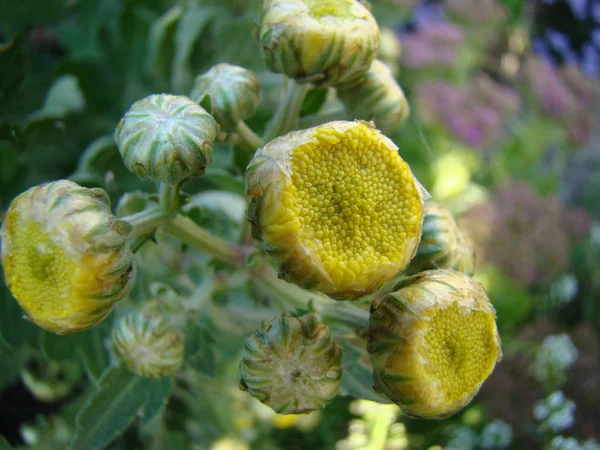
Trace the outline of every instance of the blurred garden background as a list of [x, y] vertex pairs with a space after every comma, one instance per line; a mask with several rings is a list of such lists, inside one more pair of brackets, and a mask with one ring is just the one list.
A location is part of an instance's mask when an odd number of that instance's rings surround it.
[[[111, 443], [110, 449], [339, 449], [401, 450], [406, 449], [507, 449], [600, 450], [600, 127], [600, 0], [373, 0], [370, 7], [382, 30], [380, 57], [392, 70], [410, 101], [411, 117], [403, 128], [391, 137], [419, 180], [437, 201], [451, 209], [477, 249], [476, 277], [485, 287], [496, 309], [504, 357], [473, 402], [462, 413], [442, 421], [425, 421], [404, 417], [395, 406], [341, 395], [324, 410], [304, 416], [280, 416], [237, 389], [239, 344], [252, 330], [236, 322], [234, 314], [262, 318], [260, 297], [245, 288], [214, 296], [209, 301], [215, 313], [198, 327], [198, 343], [190, 357], [202, 381], [202, 390], [188, 389], [186, 377], [180, 378], [161, 417], [145, 424], [141, 419]], [[152, 93], [189, 94], [195, 77], [221, 61], [246, 67], [260, 75], [261, 101], [258, 113], [247, 123], [257, 131], [263, 130], [282, 93], [282, 77], [267, 71], [257, 43], [251, 38], [259, 6], [255, 0], [0, 0], [0, 215], [17, 194], [36, 184], [62, 178], [107, 190], [115, 205], [125, 192], [155, 187], [140, 181], [123, 167], [112, 134], [119, 119], [133, 102]], [[104, 343], [112, 318], [77, 339], [58, 338], [29, 324], [4, 286], [0, 303], [0, 448], [66, 449], [75, 429], [75, 415], [110, 356]], [[207, 195], [196, 219], [225, 236], [241, 215], [239, 200], [249, 154], [231, 141], [215, 147], [214, 162], [204, 178], [185, 187], [192, 192], [223, 190], [231, 193], [230, 202], [214, 201]], [[181, 259], [181, 248], [165, 242], [146, 250], [145, 275], [155, 281], [185, 283], [181, 273], [195, 270], [192, 261]], [[324, 117], [343, 118], [344, 110], [332, 89], [310, 90], [302, 107], [301, 126], [308, 127]]]

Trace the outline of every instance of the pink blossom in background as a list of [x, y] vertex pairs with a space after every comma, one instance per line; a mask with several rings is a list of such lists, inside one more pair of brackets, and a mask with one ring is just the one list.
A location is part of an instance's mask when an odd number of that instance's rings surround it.
[[418, 30], [408, 33], [402, 34], [400, 38], [403, 51], [403, 57], [402, 62], [406, 67], [413, 68], [444, 67], [452, 66], [456, 60], [456, 51], [464, 39], [463, 33], [459, 28], [454, 25], [441, 20], [428, 17], [421, 17], [417, 19]]
[[506, 20], [508, 16], [506, 9], [494, 0], [447, 0], [447, 7], [450, 14], [461, 18], [473, 24], [485, 24], [502, 22]]

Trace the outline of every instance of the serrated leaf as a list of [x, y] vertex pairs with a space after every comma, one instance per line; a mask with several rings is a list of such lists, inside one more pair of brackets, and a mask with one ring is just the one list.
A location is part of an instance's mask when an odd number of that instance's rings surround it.
[[214, 16], [215, 12], [213, 8], [207, 7], [195, 7], [188, 9], [180, 19], [177, 28], [175, 38], [175, 55], [173, 65], [171, 85], [174, 92], [187, 92], [191, 87], [194, 76], [188, 63], [193, 50], [194, 45], [204, 28]]
[[99, 381], [97, 390], [92, 394], [77, 415], [76, 421], [78, 428], [71, 442], [72, 450], [96, 450], [104, 449], [113, 439], [126, 430], [136, 417], [148, 422], [156, 416], [165, 403], [173, 387], [173, 379], [167, 378], [151, 379], [137, 376], [123, 368], [114, 366], [107, 369]]

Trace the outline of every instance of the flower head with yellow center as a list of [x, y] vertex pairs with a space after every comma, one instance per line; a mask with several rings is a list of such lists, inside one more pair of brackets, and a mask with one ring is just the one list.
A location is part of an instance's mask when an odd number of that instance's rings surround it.
[[249, 219], [252, 223], [255, 237], [263, 241], [267, 250], [272, 252], [281, 264], [281, 272], [288, 279], [304, 287], [316, 289], [338, 299], [356, 298], [374, 292], [404, 269], [416, 252], [422, 228], [424, 191], [398, 153], [398, 148], [369, 123], [337, 121], [283, 136], [260, 148], [247, 168], [246, 191], [250, 202]]
[[482, 286], [465, 275], [451, 269], [426, 271], [401, 281], [398, 289], [372, 308], [368, 333], [368, 348], [374, 368], [374, 388], [400, 406], [403, 411], [412, 416], [430, 419], [447, 417], [457, 412], [470, 402], [502, 356], [499, 337], [495, 321], [495, 312]]
[[5, 216], [2, 228], [2, 263], [7, 284], [13, 295], [27, 314], [27, 318], [46, 330], [60, 334], [66, 334], [86, 329], [96, 324], [110, 313], [114, 304], [129, 292], [134, 275], [133, 255], [126, 242], [132, 226], [111, 214], [108, 195], [102, 189], [86, 189], [70, 181], [62, 180], [32, 188], [14, 199]]
[[378, 52], [380, 41], [379, 29], [375, 20], [368, 9], [356, 0], [263, 0], [258, 33], [258, 41], [269, 69], [275, 72], [282, 73], [301, 82], [311, 82], [318, 85], [329, 86], [353, 82], [365, 73]]

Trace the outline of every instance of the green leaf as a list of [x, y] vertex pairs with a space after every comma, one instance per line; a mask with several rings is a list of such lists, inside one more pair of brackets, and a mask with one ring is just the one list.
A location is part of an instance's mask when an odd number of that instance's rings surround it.
[[173, 380], [169, 378], [150, 379], [137, 376], [123, 368], [114, 366], [107, 369], [99, 381], [97, 390], [89, 398], [77, 415], [76, 421], [78, 428], [71, 442], [72, 450], [83, 450], [104, 449], [113, 439], [126, 430], [137, 416], [147, 422], [156, 416], [165, 403], [173, 387]]
[[146, 71], [152, 78], [157, 88], [165, 90], [168, 90], [168, 80], [174, 55], [174, 37], [177, 23], [184, 13], [184, 9], [178, 5], [169, 10], [152, 24], [150, 32], [149, 42], [149, 46]]
[[195, 7], [187, 10], [179, 21], [176, 32], [175, 39], [175, 55], [173, 63], [173, 67], [171, 85], [174, 92], [178, 93], [186, 92], [190, 90], [195, 75], [190, 68], [188, 63], [195, 44], [204, 28], [213, 17], [215, 12], [213, 8], [207, 7]]
[[326, 101], [328, 89], [316, 88], [310, 90], [307, 94], [304, 100], [301, 111], [301, 116], [314, 114], [318, 113], [321, 108]]
[[0, 288], [0, 336], [8, 345], [16, 348], [20, 348], [26, 345], [36, 345], [39, 339], [40, 331], [38, 327], [24, 319], [24, 314], [17, 302], [12, 296], [6, 287], [2, 286]]
[[34, 122], [62, 118], [68, 114], [82, 111], [85, 107], [86, 103], [84, 95], [79, 86], [77, 78], [72, 75], [63, 75], [53, 82], [47, 94], [42, 109], [31, 114], [27, 119], [26, 126]]
[[4, 437], [0, 434], [0, 450], [12, 450], [12, 447]]

